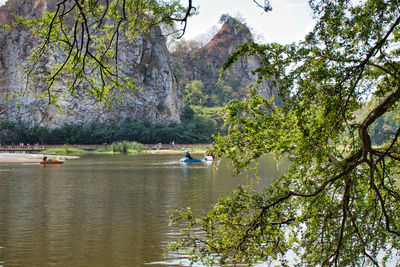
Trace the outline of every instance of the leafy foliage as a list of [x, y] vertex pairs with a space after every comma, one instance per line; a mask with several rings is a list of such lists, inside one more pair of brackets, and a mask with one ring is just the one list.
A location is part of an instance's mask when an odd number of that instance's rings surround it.
[[185, 85], [184, 89], [182, 93], [184, 97], [184, 103], [187, 105], [202, 105], [206, 102], [206, 98], [204, 92], [203, 94], [204, 88], [204, 86], [202, 82], [198, 80], [195, 80]]
[[139, 153], [143, 150], [143, 146], [139, 143], [135, 142], [122, 141], [124, 142], [115, 142], [111, 144], [111, 148], [114, 153], [117, 152], [126, 154], [127, 153], [130, 151], [134, 151], [138, 153]]
[[[316, 28], [301, 42], [289, 45], [247, 43], [238, 48], [225, 65], [225, 70], [242, 56], [259, 55], [262, 59], [263, 66], [255, 70], [260, 82], [264, 79], [273, 79], [279, 88], [284, 105], [280, 107], [252, 91], [247, 99], [234, 102], [227, 106], [225, 118], [229, 131], [227, 137], [219, 136], [213, 151], [230, 159], [238, 172], [265, 153], [273, 153], [278, 158], [287, 157], [292, 161], [288, 172], [275, 180], [271, 187], [258, 192], [251, 187], [241, 187], [230, 196], [220, 200], [206, 216], [198, 219], [194, 218], [190, 210], [178, 212], [175, 220], [186, 220], [188, 228], [182, 232], [182, 239], [175, 244], [175, 249], [188, 248], [192, 250], [192, 260], [210, 263], [250, 264], [279, 259], [282, 265], [287, 264], [287, 252], [296, 254], [299, 265], [345, 266], [386, 265], [389, 258], [398, 256], [400, 244], [400, 203], [399, 174], [400, 149], [399, 142], [400, 128], [398, 122], [392, 125], [393, 131], [386, 133], [386, 142], [380, 146], [372, 146], [371, 137], [373, 124], [391, 112], [398, 114], [400, 98], [399, 40], [400, 16], [397, 2], [378, 0], [355, 1], [335, 0], [308, 1], [317, 19]], [[374, 99], [368, 111], [357, 120], [353, 116], [367, 99]]]
[[[62, 84], [66, 93], [83, 98], [89, 95], [96, 98], [100, 102], [110, 104], [112, 100], [122, 98], [126, 90], [133, 90], [137, 88], [135, 80], [129, 76], [119, 63], [122, 59], [119, 53], [119, 47], [122, 42], [133, 42], [139, 37], [150, 33], [154, 26], [161, 25], [173, 32], [177, 31], [174, 22], [180, 22], [184, 23], [181, 31], [185, 31], [187, 18], [196, 10], [192, 5], [192, 0], [188, 0], [188, 6], [186, 7], [178, 1], [138, 0], [106, 0], [102, 1], [94, 0], [60, 0], [52, 12], [47, 12], [39, 19], [17, 17], [17, 25], [21, 24], [31, 29], [39, 42], [38, 46], [32, 51], [30, 65], [25, 68], [26, 76], [33, 81], [32, 86], [36, 85], [39, 80], [48, 84], [41, 95], [43, 97], [47, 96], [50, 104], [56, 104], [59, 92], [55, 92], [54, 87], [57, 83]], [[42, 73], [38, 68], [39, 62], [50, 62], [50, 73]], [[49, 58], [49, 50], [55, 58]]]
[[11, 144], [28, 143], [33, 144], [37, 143], [44, 144], [101, 144], [106, 143], [110, 144], [114, 142], [119, 143], [123, 141], [134, 141], [145, 144], [166, 143], [174, 142], [177, 143], [211, 143], [213, 135], [217, 134], [217, 127], [216, 123], [212, 118], [197, 116], [193, 113], [191, 117], [180, 124], [166, 125], [159, 123], [154, 123], [146, 122], [140, 123], [127, 121], [119, 125], [92, 122], [90, 125], [68, 124], [50, 129], [44, 127], [34, 126], [32, 127], [21, 122], [0, 122], [0, 144]]
[[[396, 129], [400, 122], [399, 114], [396, 110], [392, 110], [387, 112], [377, 119], [371, 126], [369, 130], [372, 146], [381, 146], [388, 142], [395, 133]], [[373, 98], [370, 102], [365, 104], [359, 111], [355, 113], [356, 121], [366, 117], [369, 112], [371, 112], [372, 107], [377, 104]]]
[[230, 73], [224, 73], [221, 77], [217, 85], [216, 92], [212, 99], [215, 106], [225, 107], [229, 103], [233, 100], [243, 100], [248, 93], [249, 93], [249, 89], [243, 86], [239, 78], [235, 77]]

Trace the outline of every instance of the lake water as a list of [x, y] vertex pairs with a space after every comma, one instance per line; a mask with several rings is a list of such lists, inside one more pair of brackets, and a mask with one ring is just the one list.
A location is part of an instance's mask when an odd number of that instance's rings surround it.
[[[170, 241], [175, 239], [180, 225], [169, 226], [169, 212], [176, 209], [184, 209], [190, 205], [195, 214], [203, 214], [213, 206], [219, 197], [226, 196], [240, 184], [246, 184], [246, 175], [233, 176], [226, 162], [221, 161], [216, 170], [211, 163], [185, 164], [179, 162], [180, 155], [92, 155], [84, 156], [77, 160], [68, 160], [62, 165], [44, 166], [29, 163], [0, 163], [0, 266], [185, 266], [188, 262], [173, 255], [163, 256], [163, 250]], [[260, 188], [269, 185], [285, 166], [278, 166], [272, 158], [264, 157], [260, 166], [261, 181], [256, 185]]]

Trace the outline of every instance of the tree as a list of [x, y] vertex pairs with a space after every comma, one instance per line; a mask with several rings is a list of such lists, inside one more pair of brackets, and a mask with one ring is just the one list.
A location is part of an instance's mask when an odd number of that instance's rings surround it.
[[[309, 2], [317, 22], [313, 31], [307, 35], [303, 41], [290, 45], [246, 43], [238, 48], [224, 67], [228, 68], [241, 56], [259, 55], [262, 59], [262, 67], [255, 70], [260, 84], [264, 79], [274, 79], [285, 106], [281, 107], [255, 93], [255, 87], [246, 100], [233, 102], [226, 107], [226, 122], [229, 128], [228, 136], [218, 136], [214, 153], [225, 156], [233, 162], [236, 172], [246, 168], [262, 154], [273, 153], [277, 158], [288, 157], [291, 162], [288, 172], [275, 180], [271, 187], [257, 193], [250, 185], [240, 187], [227, 198], [220, 199], [214, 208], [201, 218], [194, 218], [190, 210], [178, 212], [173, 220], [186, 220], [189, 228], [183, 232], [181, 240], [175, 244], [175, 248], [189, 248], [192, 252], [192, 260], [226, 263], [244, 263], [249, 264], [280, 259], [283, 264], [287, 264], [286, 256], [289, 250], [297, 255], [298, 265], [315, 266], [383, 266], [391, 256], [399, 263], [400, 233], [400, 201], [399, 176], [400, 146], [399, 142], [400, 128], [398, 124], [384, 145], [376, 146], [370, 138], [372, 124], [391, 110], [398, 113], [400, 98], [400, 68], [399, 61], [400, 21], [399, 2], [379, 0], [351, 1], [345, 0], [316, 0]], [[375, 104], [365, 116], [355, 121], [354, 114], [365, 101], [373, 98]], [[198, 228], [204, 231], [199, 235]]]
[[[32, 52], [30, 65], [25, 68], [27, 77], [33, 79], [44, 79], [48, 84], [42, 95], [48, 97], [49, 103], [53, 104], [57, 103], [57, 95], [53, 90], [54, 85], [58, 82], [66, 83], [66, 93], [82, 97], [86, 95], [94, 96], [100, 102], [110, 103], [110, 101], [124, 95], [125, 90], [134, 90], [137, 86], [134, 79], [128, 77], [120, 67], [118, 54], [119, 46], [122, 41], [132, 42], [139, 37], [150, 32], [154, 26], [159, 25], [170, 29], [170, 33], [180, 33], [179, 38], [185, 33], [187, 18], [196, 11], [192, 4], [192, 0], [188, 0], [187, 7], [176, 0], [171, 1], [151, 0], [58, 0], [53, 12], [47, 12], [39, 19], [18, 17], [16, 25], [22, 24], [30, 28], [39, 40], [38, 46]], [[48, 51], [56, 52], [57, 57], [48, 74], [38, 73], [36, 78], [37, 64], [49, 57]], [[175, 26], [177, 22], [183, 23], [181, 29], [177, 30]], [[9, 28], [5, 24], [4, 28]]]
[[216, 88], [215, 103], [219, 106], [225, 106], [231, 101], [236, 99], [239, 100], [243, 99], [244, 96], [247, 95], [249, 90], [241, 84], [241, 80], [240, 78], [236, 78], [232, 73], [224, 73], [223, 77], [221, 76], [218, 83]]
[[189, 83], [185, 85], [184, 92], [183, 90], [184, 101], [186, 105], [202, 105], [206, 102], [206, 98], [203, 92], [204, 88], [203, 82], [198, 80], [194, 80]]
[[190, 105], [185, 105], [182, 111], [181, 115], [181, 119], [185, 124], [185, 122], [187, 123], [191, 121], [194, 117], [195, 116], [195, 112], [194, 111]]

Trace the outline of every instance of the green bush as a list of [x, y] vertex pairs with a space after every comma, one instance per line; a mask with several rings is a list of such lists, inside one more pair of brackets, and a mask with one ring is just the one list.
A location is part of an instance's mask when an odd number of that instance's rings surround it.
[[122, 141], [123, 142], [118, 142], [112, 143], [111, 148], [114, 153], [121, 153], [125, 154], [129, 152], [135, 152], [139, 153], [142, 152], [143, 148], [142, 144], [136, 142]]
[[58, 149], [50, 149], [41, 151], [41, 153], [46, 154], [55, 153], [53, 154], [62, 155], [78, 155], [87, 153], [87, 151], [79, 149], [72, 148], [60, 148]]

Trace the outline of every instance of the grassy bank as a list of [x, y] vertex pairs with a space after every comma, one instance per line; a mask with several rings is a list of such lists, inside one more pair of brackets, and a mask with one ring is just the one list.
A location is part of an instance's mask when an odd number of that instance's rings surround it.
[[196, 154], [204, 154], [208, 150], [210, 145], [199, 146], [197, 145], [194, 146], [188, 145], [184, 147], [180, 146], [173, 148], [167, 148], [161, 146], [160, 148], [148, 149], [140, 143], [134, 142], [123, 141], [114, 143], [109, 146], [99, 148], [93, 151], [81, 150], [83, 149], [69, 148], [67, 144], [61, 148], [56, 148], [44, 150], [39, 153], [45, 154], [68, 155], [79, 155], [92, 153], [101, 154], [140, 154], [138, 153], [147, 154], [180, 154], [186, 151], [190, 151]]
[[153, 154], [181, 154], [185, 151], [191, 151], [191, 153], [196, 154], [203, 154], [207, 152], [209, 148], [208, 146], [206, 147], [199, 147], [193, 148], [189, 147], [172, 149], [165, 149], [149, 150], [145, 150], [144, 153]]
[[87, 153], [91, 153], [88, 151], [79, 149], [71, 148], [67, 148], [67, 147], [65, 148], [49, 149], [41, 151], [40, 153], [43, 154], [48, 154], [65, 155], [81, 155]]

